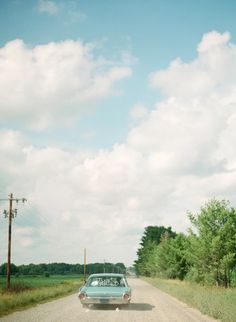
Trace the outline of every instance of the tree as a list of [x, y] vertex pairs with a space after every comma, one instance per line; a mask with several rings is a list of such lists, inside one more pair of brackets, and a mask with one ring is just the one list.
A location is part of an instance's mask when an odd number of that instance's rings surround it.
[[162, 236], [167, 233], [169, 237], [175, 237], [176, 235], [176, 233], [172, 231], [172, 228], [170, 227], [167, 228], [163, 226], [149, 226], [145, 228], [143, 236], [141, 239], [141, 241], [140, 245], [143, 247], [145, 247], [146, 243], [150, 242], [154, 242], [157, 245], [161, 242]]
[[155, 275], [157, 269], [156, 256], [156, 247], [160, 244], [163, 235], [169, 236], [171, 238], [175, 237], [176, 233], [172, 231], [171, 227], [165, 228], [167, 227], [161, 226], [149, 226], [145, 228], [144, 233], [141, 239], [140, 245], [141, 245], [137, 252], [138, 258], [135, 262], [135, 266], [139, 274], [147, 276]]
[[229, 287], [231, 282], [232, 272], [235, 268], [236, 264], [236, 213], [235, 209], [230, 207], [228, 201], [223, 200], [219, 201], [214, 199], [207, 203], [201, 209], [200, 213], [196, 215], [190, 213], [189, 217], [196, 230], [196, 234], [191, 230], [190, 243], [190, 249], [189, 256], [191, 264], [198, 273], [202, 280], [205, 281], [210, 278], [214, 280], [217, 285], [224, 285], [225, 287]]
[[[0, 268], [0, 275], [6, 275], [7, 273], [7, 263], [5, 263], [1, 265]], [[19, 272], [18, 268], [15, 264], [11, 263], [10, 270], [11, 270], [11, 274], [15, 274]]]
[[161, 242], [157, 248], [157, 271], [159, 275], [168, 278], [177, 278], [183, 281], [189, 269], [189, 264], [187, 256], [187, 251], [189, 242], [187, 237], [181, 233], [177, 234], [175, 238], [170, 238], [167, 234], [163, 236]]

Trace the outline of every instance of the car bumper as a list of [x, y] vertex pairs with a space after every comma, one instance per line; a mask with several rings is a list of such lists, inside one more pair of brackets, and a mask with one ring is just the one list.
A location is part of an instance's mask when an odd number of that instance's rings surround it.
[[128, 304], [130, 303], [130, 299], [128, 300], [126, 300], [122, 298], [115, 298], [111, 297], [109, 298], [89, 297], [84, 298], [86, 299], [80, 300], [81, 304]]

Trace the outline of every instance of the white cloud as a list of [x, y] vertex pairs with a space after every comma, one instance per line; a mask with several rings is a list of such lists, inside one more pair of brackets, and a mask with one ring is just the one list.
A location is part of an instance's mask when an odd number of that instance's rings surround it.
[[146, 115], [147, 117], [148, 112], [147, 108], [143, 105], [142, 104], [138, 104], [136, 105], [131, 109], [130, 114], [132, 118], [132, 119], [136, 120], [143, 119]]
[[112, 62], [100, 57], [97, 60], [93, 55], [94, 45], [70, 40], [31, 47], [26, 46], [22, 40], [15, 40], [8, 43], [0, 49], [0, 85], [1, 89], [0, 96], [0, 101], [1, 123], [11, 120], [20, 122], [34, 129], [44, 129], [56, 123], [54, 122], [69, 124], [75, 120], [88, 105], [113, 93], [113, 85], [118, 81], [130, 76], [132, 72], [129, 67], [119, 62]]
[[235, 56], [236, 46], [229, 43], [229, 33], [220, 34], [215, 32], [213, 32], [203, 35], [203, 38], [198, 47], [199, 57], [190, 63], [184, 63], [178, 58], [172, 62], [167, 70], [159, 71], [152, 74], [150, 78], [150, 84], [155, 88], [160, 88], [163, 92], [169, 96], [174, 96], [185, 101], [189, 98], [197, 103], [202, 97], [217, 100], [225, 99], [235, 91], [235, 74], [234, 72], [236, 67]]
[[221, 34], [215, 31], [213, 31], [204, 35], [202, 39], [197, 48], [197, 49], [199, 53], [203, 52], [203, 53], [207, 51], [211, 51], [215, 49], [217, 50], [221, 47], [219, 46], [223, 46], [228, 43], [230, 39], [230, 35], [229, 32], [224, 32], [226, 33]]
[[74, 1], [59, 1], [61, 2], [43, 0], [39, 0], [37, 6], [37, 11], [41, 14], [45, 13], [51, 16], [63, 17], [63, 23], [69, 25], [67, 24], [79, 23], [83, 21], [87, 18], [86, 14], [81, 11], [79, 7], [78, 2]]
[[[189, 63], [171, 63], [168, 69], [152, 73], [152, 85], [160, 87], [168, 96], [132, 130], [123, 144], [114, 145], [112, 149], [91, 153], [75, 151], [68, 152], [54, 147], [37, 148], [27, 141], [20, 133], [6, 130], [0, 133], [0, 141], [5, 143], [0, 146], [1, 160], [3, 153], [5, 158], [2, 164], [3, 177], [6, 184], [2, 194], [13, 191], [29, 199], [25, 214], [13, 221], [16, 227], [27, 226], [27, 231], [21, 230], [19, 235], [27, 250], [14, 243], [14, 262], [31, 261], [55, 261], [82, 262], [83, 248], [87, 246], [89, 261], [121, 261], [131, 264], [145, 225], [171, 225], [174, 230], [183, 231], [190, 226], [186, 214], [188, 210], [195, 211], [207, 200], [214, 197], [228, 199], [236, 207], [236, 153], [234, 148], [236, 135], [235, 121], [236, 117], [236, 50], [234, 45], [228, 44], [228, 40], [219, 41], [212, 47], [213, 38], [222, 39], [220, 34], [210, 34], [203, 36], [204, 48], [211, 44], [208, 50], [201, 51], [195, 60]], [[110, 81], [124, 76], [123, 71], [112, 67], [106, 75]], [[36, 241], [31, 245], [32, 231], [28, 230], [32, 226]], [[31, 223], [32, 216], [37, 223]], [[33, 250], [37, 245], [37, 255]], [[4, 238], [0, 244], [6, 243]], [[211, 63], [217, 60], [217, 65]]]
[[53, 1], [39, 0], [38, 3], [38, 11], [41, 13], [48, 13], [50, 15], [55, 15], [59, 12], [59, 8], [57, 4], [54, 2]]

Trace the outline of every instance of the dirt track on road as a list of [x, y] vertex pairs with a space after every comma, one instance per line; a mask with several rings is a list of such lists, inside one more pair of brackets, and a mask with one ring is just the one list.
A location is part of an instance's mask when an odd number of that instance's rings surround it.
[[129, 282], [132, 288], [132, 301], [128, 307], [119, 309], [113, 306], [92, 306], [88, 309], [83, 309], [76, 294], [72, 295], [43, 304], [38, 305], [35, 307], [8, 315], [4, 317], [0, 318], [0, 322], [207, 322], [218, 321], [204, 315], [203, 315], [197, 310], [191, 308], [167, 294], [139, 279], [130, 279]]

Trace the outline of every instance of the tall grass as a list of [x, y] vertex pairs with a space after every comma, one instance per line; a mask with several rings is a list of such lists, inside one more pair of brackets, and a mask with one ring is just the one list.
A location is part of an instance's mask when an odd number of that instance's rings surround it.
[[17, 281], [13, 280], [11, 290], [7, 292], [4, 288], [4, 284], [0, 292], [0, 316], [7, 314], [14, 311], [40, 303], [44, 302], [48, 300], [72, 293], [78, 290], [82, 283], [81, 279], [68, 279], [63, 280], [63, 277], [51, 278], [42, 278], [39, 277], [35, 278], [22, 278]]
[[219, 319], [223, 322], [236, 322], [236, 288], [228, 289], [213, 287], [205, 287], [198, 284], [191, 283], [174, 280], [166, 280], [155, 278], [145, 278], [145, 280], [160, 289], [170, 294], [189, 305], [198, 309], [203, 313], [213, 317]]

